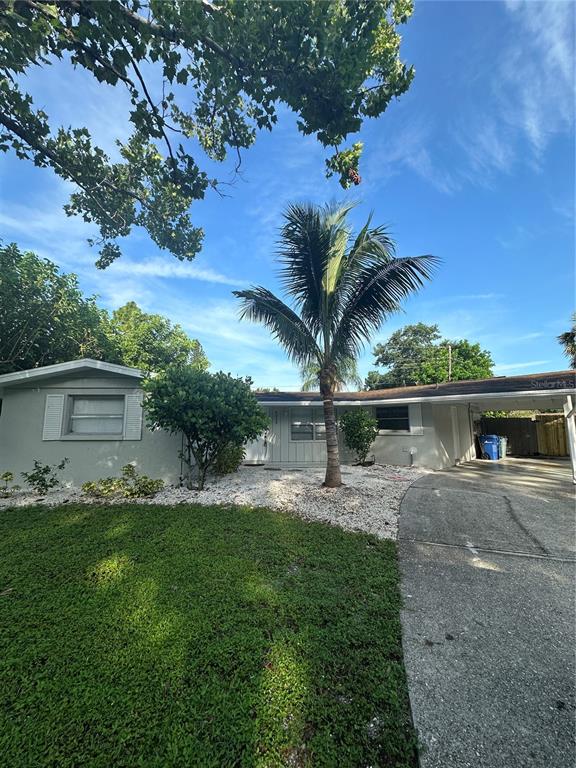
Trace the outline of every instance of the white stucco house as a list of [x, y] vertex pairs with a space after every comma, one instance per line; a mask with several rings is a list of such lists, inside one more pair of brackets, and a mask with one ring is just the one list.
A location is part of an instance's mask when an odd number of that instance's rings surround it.
[[[31, 468], [34, 458], [52, 465], [67, 456], [70, 460], [63, 474], [63, 481], [74, 485], [118, 473], [124, 464], [134, 461], [141, 472], [177, 484], [183, 471], [178, 454], [182, 444], [181, 438], [147, 428], [142, 409], [141, 372], [137, 369], [86, 359], [0, 375], [0, 472], [10, 470], [16, 475]], [[338, 393], [335, 400], [337, 414], [349, 408], [368, 408], [378, 420], [379, 432], [371, 451], [377, 462], [441, 469], [476, 457], [473, 426], [476, 417], [485, 410], [540, 409], [556, 408], [566, 414], [573, 465], [576, 457], [575, 402], [575, 371], [556, 372], [364, 392]], [[247, 448], [246, 463], [283, 467], [321, 466], [326, 462], [321, 398], [318, 393], [274, 392], [256, 395], [272, 421], [267, 434]], [[342, 447], [342, 461], [351, 462], [353, 457]]]

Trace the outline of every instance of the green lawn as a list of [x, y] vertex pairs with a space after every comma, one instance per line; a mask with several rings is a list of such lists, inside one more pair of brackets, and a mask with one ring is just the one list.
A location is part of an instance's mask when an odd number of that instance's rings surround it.
[[310, 524], [273, 512], [237, 507], [71, 506], [0, 511], [0, 766], [156, 767], [291, 766], [414, 766], [415, 737], [411, 726], [400, 639], [398, 573], [394, 543], [320, 524]]

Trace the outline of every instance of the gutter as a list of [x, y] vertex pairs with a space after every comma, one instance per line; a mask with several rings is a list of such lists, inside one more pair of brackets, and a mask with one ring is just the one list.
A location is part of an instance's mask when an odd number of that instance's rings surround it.
[[[425, 403], [456, 403], [490, 399], [512, 399], [521, 396], [528, 396], [532, 398], [540, 398], [554, 396], [565, 396], [574, 395], [574, 389], [551, 389], [549, 390], [531, 390], [510, 392], [488, 393], [475, 393], [460, 395], [442, 395], [438, 396], [384, 399], [334, 400], [334, 405], [339, 407], [348, 406], [377, 405], [392, 405], [398, 403], [406, 404]], [[316, 400], [289, 400], [285, 401], [257, 400], [263, 406], [319, 406], [323, 404], [320, 398]], [[576, 406], [572, 409], [572, 413], [576, 412]]]

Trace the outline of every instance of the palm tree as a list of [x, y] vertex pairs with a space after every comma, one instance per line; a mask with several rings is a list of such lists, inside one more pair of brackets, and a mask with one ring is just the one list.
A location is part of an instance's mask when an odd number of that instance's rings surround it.
[[278, 256], [281, 264], [278, 277], [294, 308], [290, 307], [266, 288], [256, 287], [233, 293], [242, 300], [240, 316], [261, 323], [269, 329], [293, 361], [302, 368], [313, 365], [318, 369], [320, 390], [323, 400], [327, 452], [326, 487], [341, 486], [341, 477], [333, 394], [341, 378], [342, 367], [356, 359], [363, 346], [389, 315], [399, 310], [402, 300], [421, 287], [430, 276], [436, 259], [430, 255], [399, 258], [395, 256], [395, 245], [384, 227], [371, 228], [371, 216], [354, 239], [348, 219], [352, 204], [320, 207], [310, 204], [293, 204], [285, 211]]
[[[351, 358], [342, 362], [336, 374], [335, 391], [344, 391], [346, 386], [354, 386], [359, 389], [363, 384], [358, 372], [356, 360]], [[301, 369], [302, 387], [302, 391], [309, 391], [318, 389], [319, 385], [321, 369], [317, 362], [312, 361]]]
[[563, 333], [557, 337], [559, 342], [564, 348], [564, 354], [569, 359], [571, 368], [576, 369], [576, 312], [572, 314], [572, 329]]

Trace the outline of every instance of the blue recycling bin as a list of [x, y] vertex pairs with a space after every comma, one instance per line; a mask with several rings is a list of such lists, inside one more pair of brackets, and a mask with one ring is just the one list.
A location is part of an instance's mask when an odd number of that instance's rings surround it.
[[495, 435], [480, 435], [479, 440], [481, 448], [482, 459], [491, 460], [498, 460], [499, 456], [499, 436]]

